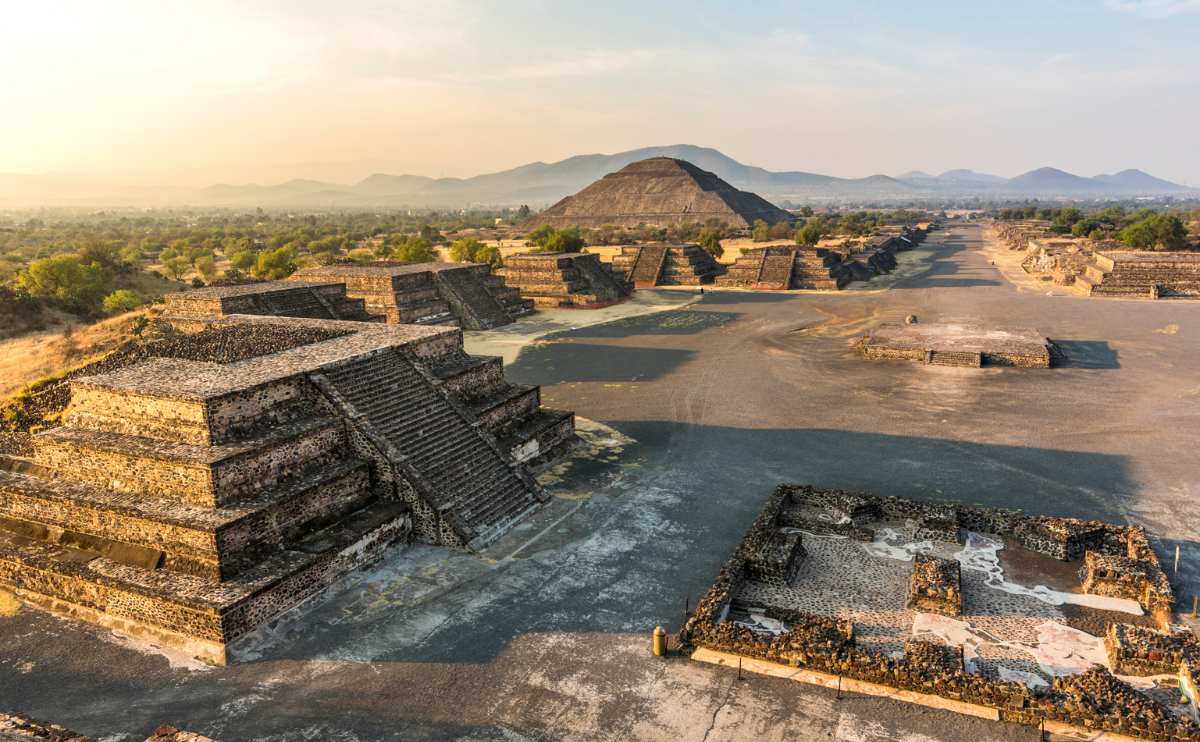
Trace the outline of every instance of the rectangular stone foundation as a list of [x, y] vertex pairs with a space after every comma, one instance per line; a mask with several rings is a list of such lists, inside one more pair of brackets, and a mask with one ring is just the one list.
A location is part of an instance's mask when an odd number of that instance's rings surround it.
[[856, 344], [862, 355], [871, 360], [909, 360], [930, 365], [978, 368], [984, 366], [1001, 366], [1031, 368], [1050, 368], [1055, 356], [1052, 343], [1034, 330], [1024, 329], [989, 329], [969, 325], [916, 323], [912, 324], [884, 324], [859, 339]]

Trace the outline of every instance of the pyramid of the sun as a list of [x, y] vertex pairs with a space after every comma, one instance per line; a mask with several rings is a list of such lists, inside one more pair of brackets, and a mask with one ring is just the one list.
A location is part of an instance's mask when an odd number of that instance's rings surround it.
[[738, 190], [714, 174], [703, 170], [688, 162], [674, 158], [658, 157], [632, 163], [618, 171], [609, 174], [526, 221], [523, 226], [533, 228], [547, 224], [557, 227], [577, 226], [591, 228], [609, 225], [631, 227], [640, 225], [661, 226], [682, 223], [700, 223], [714, 217], [736, 228], [747, 228], [759, 219], [771, 224], [790, 219], [789, 214], [755, 194]]

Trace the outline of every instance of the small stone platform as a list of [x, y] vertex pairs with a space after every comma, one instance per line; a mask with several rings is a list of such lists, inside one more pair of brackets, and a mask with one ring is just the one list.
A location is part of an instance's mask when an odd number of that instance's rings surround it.
[[551, 308], [562, 307], [587, 309], [608, 306], [624, 300], [630, 293], [630, 286], [613, 274], [611, 267], [601, 263], [595, 254], [538, 252], [515, 255], [505, 259], [504, 277], [507, 285], [518, 290], [521, 296], [532, 301], [536, 307]]
[[612, 258], [612, 269], [636, 288], [651, 288], [661, 285], [696, 285], [709, 284], [723, 269], [709, 253], [697, 244], [648, 244], [642, 245], [623, 246], [620, 253]]
[[1002, 329], [955, 323], [882, 324], [856, 341], [856, 346], [865, 357], [875, 360], [893, 359], [914, 361], [930, 365], [970, 367], [1001, 366], [1032, 368], [1050, 368], [1060, 354], [1053, 343], [1035, 330], [1022, 328]]

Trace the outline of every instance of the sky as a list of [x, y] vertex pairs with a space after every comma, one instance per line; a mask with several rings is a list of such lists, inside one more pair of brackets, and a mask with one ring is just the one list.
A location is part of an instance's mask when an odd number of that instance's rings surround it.
[[1200, 186], [1200, 52], [1200, 0], [1053, 0], [990, 2], [669, 2], [641, 1], [275, 0], [3, 0], [0, 11], [0, 172], [82, 174], [127, 183], [191, 186], [311, 178], [351, 183], [372, 173], [466, 176], [575, 155], [683, 143], [714, 147], [747, 164], [849, 177], [967, 168], [1008, 176], [1046, 165], [1088, 176], [1135, 167], [1175, 181]]

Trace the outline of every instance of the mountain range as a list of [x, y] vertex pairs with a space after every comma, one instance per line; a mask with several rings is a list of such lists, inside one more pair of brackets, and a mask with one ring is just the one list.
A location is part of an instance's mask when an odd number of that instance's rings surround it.
[[673, 145], [637, 149], [619, 153], [579, 155], [554, 163], [535, 162], [504, 171], [465, 178], [435, 178], [412, 175], [374, 174], [352, 185], [300, 179], [273, 185], [215, 185], [199, 189], [110, 188], [94, 182], [52, 176], [0, 175], [0, 208], [41, 205], [186, 205], [202, 207], [349, 209], [366, 208], [457, 208], [480, 206], [548, 205], [633, 162], [660, 155], [686, 160], [743, 190], [754, 192], [776, 203], [872, 200], [901, 202], [976, 196], [983, 198], [1074, 198], [1093, 199], [1165, 195], [1200, 196], [1200, 190], [1161, 179], [1135, 169], [1085, 178], [1049, 166], [1008, 178], [958, 168], [936, 175], [914, 170], [897, 176], [875, 175], [863, 178], [842, 178], [801, 171], [773, 171], [740, 163], [715, 149], [689, 145]]

